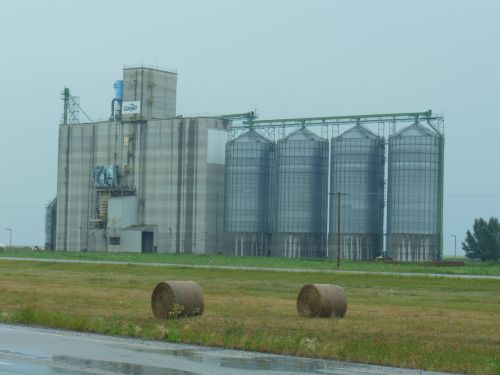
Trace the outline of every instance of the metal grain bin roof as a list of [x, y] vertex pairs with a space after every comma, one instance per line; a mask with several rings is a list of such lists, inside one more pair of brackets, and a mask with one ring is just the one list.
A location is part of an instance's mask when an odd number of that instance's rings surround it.
[[290, 134], [281, 140], [282, 141], [319, 141], [323, 140], [323, 139], [311, 131], [304, 127], [303, 127], [299, 129]]
[[419, 123], [420, 122], [415, 122], [415, 123], [403, 129], [395, 134], [395, 135], [404, 136], [404, 137], [409, 136], [418, 136], [416, 137], [425, 136], [436, 136], [437, 134], [433, 131]]
[[267, 143], [271, 143], [271, 141], [270, 141], [264, 137], [254, 130], [252, 129], [234, 139], [229, 143], [239, 143], [248, 142]]
[[361, 125], [357, 125], [352, 128], [346, 131], [342, 134], [341, 134], [339, 138], [363, 138], [376, 139], [378, 135], [376, 135]]

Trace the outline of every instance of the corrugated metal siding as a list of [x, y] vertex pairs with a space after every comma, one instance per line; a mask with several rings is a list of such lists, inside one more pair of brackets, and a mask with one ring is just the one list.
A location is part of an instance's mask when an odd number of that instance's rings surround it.
[[384, 198], [384, 157], [385, 150], [383, 138], [377, 136], [360, 126], [356, 126], [339, 137], [332, 138], [331, 147], [330, 184], [329, 257], [336, 257], [337, 251], [337, 202], [336, 191], [347, 195], [341, 195], [341, 218], [340, 222], [342, 259], [372, 259], [382, 252]]
[[442, 195], [440, 186], [442, 182], [440, 181], [442, 169], [441, 158], [443, 138], [417, 123], [389, 137], [388, 187], [387, 226], [387, 238], [388, 253], [393, 259], [405, 261], [424, 261], [435, 260], [439, 257], [441, 229], [441, 205]]
[[273, 247], [272, 252], [274, 256], [295, 257], [321, 257], [325, 255], [325, 242], [327, 217], [328, 153], [329, 146], [327, 140], [320, 138], [303, 127], [277, 143], [277, 151], [275, 233], [273, 237]]
[[274, 179], [275, 159], [275, 145], [251, 129], [250, 131], [226, 144], [224, 220], [225, 243], [224, 252], [229, 255], [256, 256], [269, 255], [270, 237], [272, 230], [272, 179]]

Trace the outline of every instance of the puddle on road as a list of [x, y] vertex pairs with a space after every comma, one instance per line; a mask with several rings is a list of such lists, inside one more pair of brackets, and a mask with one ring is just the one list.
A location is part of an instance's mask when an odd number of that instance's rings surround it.
[[141, 348], [133, 348], [134, 352], [145, 353], [151, 353], [158, 354], [169, 355], [186, 358], [192, 361], [200, 363], [206, 362], [204, 360], [205, 354], [198, 351], [193, 350], [189, 349], [163, 349], [149, 348], [145, 349]]
[[281, 371], [292, 372], [303, 372], [314, 373], [318, 370], [327, 368], [324, 361], [291, 357], [285, 357], [281, 358], [269, 356], [257, 356], [241, 357], [227, 356], [215, 354], [210, 354], [211, 350], [187, 349], [178, 349], [134, 348], [133, 351], [144, 353], [151, 353], [169, 355], [185, 358], [198, 363], [206, 363], [218, 367], [252, 370]]
[[[417, 370], [379, 367], [365, 364], [347, 363], [333, 361], [329, 360], [313, 359], [289, 356], [283, 356], [263, 355], [259, 353], [233, 351], [219, 348], [180, 348], [176, 349], [160, 348], [136, 348], [131, 349], [139, 353], [148, 353], [183, 358], [194, 362], [206, 364], [207, 372], [210, 367], [212, 373], [217, 374], [217, 369], [228, 371], [228, 369], [234, 369], [235, 374], [239, 370], [254, 370], [256, 373], [268, 371], [273, 371], [287, 373], [330, 374], [380, 374], [416, 375], [422, 373]], [[229, 352], [225, 355], [224, 356], [224, 352]], [[115, 346], [122, 348], [118, 345]]]
[[119, 362], [99, 360], [90, 359], [61, 355], [54, 355], [52, 358], [55, 363], [62, 363], [66, 365], [76, 366], [87, 369], [94, 369], [129, 375], [201, 375], [198, 373], [167, 368]]
[[325, 363], [321, 361], [310, 360], [290, 357], [280, 358], [270, 357], [240, 358], [222, 357], [219, 364], [224, 367], [253, 370], [278, 371], [309, 373], [315, 373], [317, 370], [326, 368]]

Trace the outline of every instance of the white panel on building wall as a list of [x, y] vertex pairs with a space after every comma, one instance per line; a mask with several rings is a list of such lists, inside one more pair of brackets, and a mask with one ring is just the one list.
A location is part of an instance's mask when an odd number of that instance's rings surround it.
[[141, 252], [142, 238], [142, 230], [121, 230], [121, 244], [120, 251], [125, 252]]
[[127, 114], [140, 114], [141, 108], [141, 102], [139, 101], [130, 101], [126, 102], [122, 102], [122, 114], [126, 115]]
[[228, 137], [227, 131], [223, 130], [213, 129], [208, 129], [208, 134], [207, 157], [207, 162], [215, 164], [225, 164], [225, 145], [227, 141]]
[[119, 229], [128, 227], [136, 224], [137, 218], [137, 200], [136, 196], [126, 196], [124, 197], [113, 197], [108, 200], [108, 229], [111, 228]]

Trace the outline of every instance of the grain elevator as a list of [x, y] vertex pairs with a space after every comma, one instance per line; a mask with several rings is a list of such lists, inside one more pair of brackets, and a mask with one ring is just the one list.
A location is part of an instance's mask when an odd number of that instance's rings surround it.
[[177, 73], [169, 71], [141, 66], [123, 68], [123, 79], [115, 82], [116, 94], [111, 103], [111, 116], [108, 120], [85, 123], [62, 123], [59, 128], [56, 248], [60, 250], [85, 251], [116, 251], [190, 253], [215, 253], [222, 243], [222, 224], [224, 169], [224, 146], [229, 125], [229, 120], [205, 117], [184, 118], [176, 115], [176, 99]]
[[46, 215], [46, 247], [51, 250], [164, 253], [223, 254], [234, 256], [268, 256], [294, 258], [326, 258], [370, 260], [382, 255], [398, 261], [435, 261], [442, 257], [443, 219], [444, 118], [429, 111], [423, 112], [260, 120], [254, 112], [218, 116], [184, 117], [176, 114], [177, 92], [177, 72], [154, 67], [128, 66], [123, 69], [123, 77], [114, 83], [115, 95], [110, 99], [111, 115], [104, 120], [82, 123], [71, 106], [79, 106], [66, 88], [63, 93], [64, 107], [63, 120], [59, 127], [57, 198], [48, 205]]

